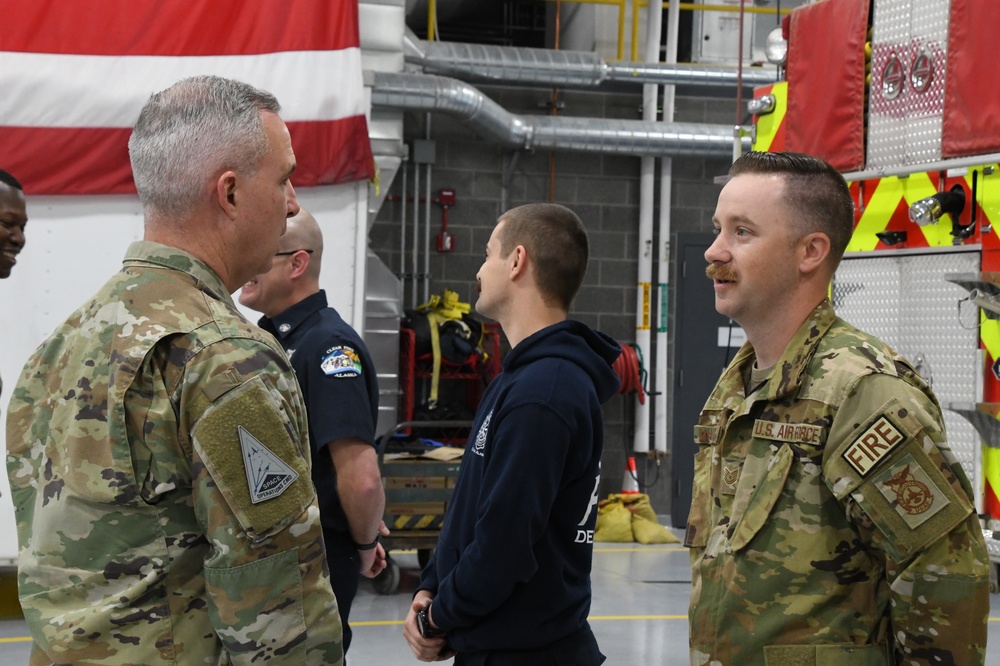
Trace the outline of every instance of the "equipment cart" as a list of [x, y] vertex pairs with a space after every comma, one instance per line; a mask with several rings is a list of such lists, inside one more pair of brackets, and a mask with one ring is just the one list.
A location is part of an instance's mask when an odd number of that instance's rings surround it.
[[390, 531], [390, 536], [381, 538], [387, 554], [387, 568], [372, 581], [376, 593], [386, 595], [394, 593], [398, 588], [400, 580], [400, 567], [388, 552], [392, 550], [417, 550], [419, 566], [425, 567], [437, 543], [446, 510], [453, 491], [461, 460], [460, 453], [452, 447], [444, 447], [440, 450], [431, 450], [419, 456], [415, 453], [405, 457], [387, 456], [387, 445], [394, 435], [405, 430], [418, 431], [423, 428], [431, 428], [436, 431], [446, 430], [467, 431], [471, 424], [467, 421], [407, 421], [399, 424], [381, 438], [379, 444], [379, 464], [382, 474], [386, 497], [385, 522]]

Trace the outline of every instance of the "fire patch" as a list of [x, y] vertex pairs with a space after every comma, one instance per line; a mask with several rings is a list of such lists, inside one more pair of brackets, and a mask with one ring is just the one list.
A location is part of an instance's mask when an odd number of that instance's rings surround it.
[[948, 499], [911, 456], [907, 455], [874, 478], [873, 483], [912, 530], [948, 505]]
[[886, 416], [882, 415], [854, 440], [842, 455], [862, 477], [864, 476], [898, 444], [905, 440], [905, 436]]

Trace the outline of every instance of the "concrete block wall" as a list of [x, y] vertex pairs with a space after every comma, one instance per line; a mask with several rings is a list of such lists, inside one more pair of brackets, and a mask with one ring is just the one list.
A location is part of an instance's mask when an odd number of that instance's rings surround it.
[[[626, 343], [635, 340], [640, 158], [581, 153], [539, 151], [519, 154], [506, 184], [507, 207], [549, 200], [550, 186], [554, 188], [554, 201], [572, 208], [586, 224], [591, 244], [591, 262], [586, 279], [570, 315]], [[430, 139], [436, 147], [430, 189], [433, 198], [442, 187], [456, 190], [456, 204], [448, 210], [448, 230], [454, 237], [454, 251], [442, 254], [433, 250], [441, 221], [441, 207], [431, 205], [431, 250], [429, 294], [441, 293], [445, 288], [457, 291], [463, 301], [476, 303], [475, 276], [482, 262], [484, 249], [501, 210], [504, 193], [503, 174], [511, 159], [510, 151], [483, 141], [457, 121], [442, 115], [431, 116], [429, 132], [426, 114], [406, 114], [405, 137], [409, 145], [415, 139]], [[729, 159], [678, 158], [673, 161], [672, 232], [709, 231], [720, 186], [712, 180], [728, 171]], [[634, 396], [615, 396], [605, 407], [606, 436], [601, 496], [620, 491], [626, 456], [631, 448]], [[585, 117], [640, 119], [642, 98], [638, 89], [635, 94], [559, 91], [560, 114]], [[401, 175], [391, 185], [390, 192], [370, 231], [371, 247], [393, 271], [400, 271], [401, 204], [397, 199], [404, 194]], [[678, 96], [675, 114], [676, 121], [734, 124], [736, 99]], [[667, 456], [658, 465], [643, 457], [637, 459], [640, 483], [658, 514], [670, 513], [672, 460]], [[548, 113], [552, 90], [483, 88], [484, 92], [514, 114]], [[409, 202], [406, 215], [407, 239], [412, 243], [413, 203]], [[410, 281], [404, 281], [404, 306], [413, 308]], [[408, 164], [407, 196], [412, 197], [414, 164]], [[425, 194], [425, 174], [421, 169], [420, 198]], [[413, 271], [407, 257], [407, 272]], [[417, 301], [423, 301], [421, 286]]]

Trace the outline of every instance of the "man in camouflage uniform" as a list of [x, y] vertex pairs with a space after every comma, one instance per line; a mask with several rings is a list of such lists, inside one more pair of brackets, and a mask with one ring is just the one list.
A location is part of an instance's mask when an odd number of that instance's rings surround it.
[[722, 375], [694, 430], [699, 447], [695, 460], [694, 494], [685, 542], [691, 550], [693, 582], [690, 613], [690, 664], [721, 666], [858, 666], [954, 664], [968, 666], [984, 663], [989, 603], [989, 562], [968, 479], [947, 444], [939, 403], [911, 365], [884, 343], [837, 318], [827, 297], [828, 285], [853, 231], [853, 203], [843, 178], [827, 163], [805, 155], [751, 152], [735, 161], [713, 217], [717, 238], [706, 254], [718, 311], [742, 325], [749, 339]]
[[274, 96], [238, 82], [216, 77], [195, 77], [150, 97], [128, 143], [137, 190], [144, 207], [145, 239], [128, 247], [123, 269], [46, 340], [28, 362], [14, 390], [7, 422], [8, 463], [19, 537], [19, 594], [33, 641], [31, 664], [249, 664], [253, 663], [342, 664], [341, 626], [327, 574], [315, 492], [311, 483], [306, 414], [291, 366], [278, 343], [240, 316], [229, 295], [252, 276], [267, 270], [289, 217], [299, 209], [289, 178], [296, 160]]

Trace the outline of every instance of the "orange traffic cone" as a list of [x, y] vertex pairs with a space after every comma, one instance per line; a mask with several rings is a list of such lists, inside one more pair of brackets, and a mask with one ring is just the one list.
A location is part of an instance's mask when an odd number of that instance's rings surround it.
[[637, 477], [636, 466], [634, 457], [630, 456], [627, 459], [627, 463], [623, 478], [622, 489], [621, 494], [638, 494], [639, 492]]

